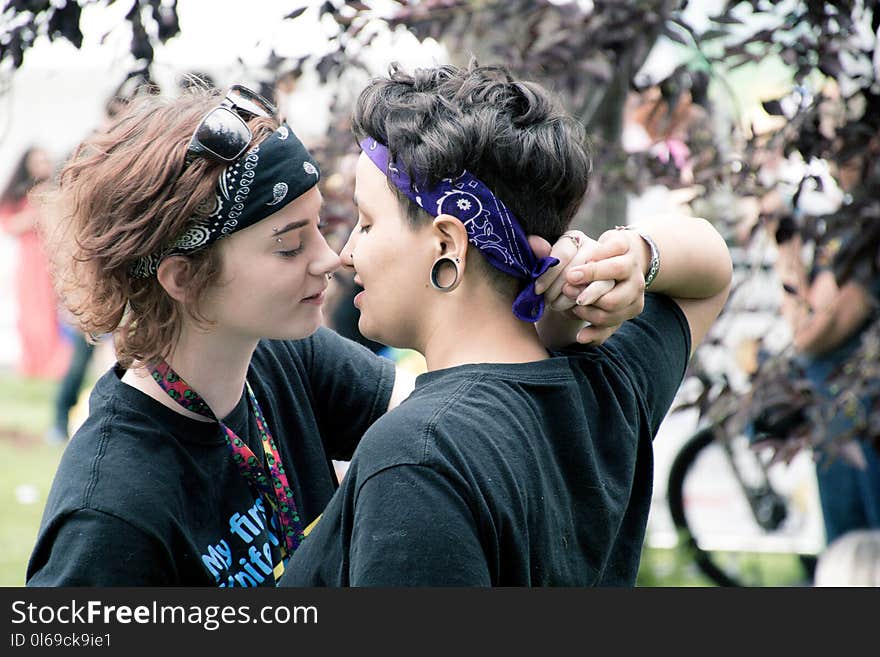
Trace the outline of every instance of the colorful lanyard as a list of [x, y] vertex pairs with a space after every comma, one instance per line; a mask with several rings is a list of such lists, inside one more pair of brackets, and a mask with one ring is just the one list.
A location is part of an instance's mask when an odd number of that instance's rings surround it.
[[185, 409], [217, 422], [224, 431], [227, 444], [240, 471], [257, 495], [262, 494], [276, 514], [283, 534], [282, 553], [284, 558], [293, 553], [304, 538], [303, 527], [282, 462], [259, 405], [249, 383], [247, 387], [248, 397], [263, 444], [265, 461], [268, 465], [269, 475], [253, 452], [231, 429], [218, 419], [208, 405], [163, 359], [162, 361], [150, 370], [154, 379], [167, 394]]

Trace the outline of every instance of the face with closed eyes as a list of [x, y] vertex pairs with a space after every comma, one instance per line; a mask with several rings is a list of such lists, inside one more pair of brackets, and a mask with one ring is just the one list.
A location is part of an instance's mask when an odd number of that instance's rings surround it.
[[328, 245], [319, 227], [322, 198], [315, 186], [277, 212], [253, 225], [219, 241], [216, 246], [221, 255], [222, 269], [217, 284], [207, 291], [202, 307], [206, 317], [216, 322], [214, 330], [247, 339], [295, 339], [307, 337], [322, 324], [322, 307], [329, 274], [339, 267], [339, 257]]
[[430, 224], [415, 227], [410, 224], [396, 196], [388, 186], [387, 177], [362, 153], [356, 168], [355, 199], [358, 209], [358, 222], [340, 255], [342, 263], [354, 269], [356, 282], [365, 288], [353, 301], [360, 311], [359, 329], [364, 336], [391, 346], [405, 348], [419, 348], [426, 319], [426, 311], [430, 306], [429, 273], [435, 256], [429, 234]]

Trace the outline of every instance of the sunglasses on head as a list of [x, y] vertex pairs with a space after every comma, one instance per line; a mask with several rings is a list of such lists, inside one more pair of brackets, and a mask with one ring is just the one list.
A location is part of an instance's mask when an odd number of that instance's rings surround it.
[[193, 134], [188, 147], [186, 160], [187, 164], [197, 157], [207, 157], [226, 162], [233, 162], [246, 151], [253, 137], [253, 133], [247, 125], [244, 119], [256, 116], [269, 118], [277, 113], [277, 108], [271, 102], [255, 92], [240, 85], [233, 85], [222, 102], [203, 117]]

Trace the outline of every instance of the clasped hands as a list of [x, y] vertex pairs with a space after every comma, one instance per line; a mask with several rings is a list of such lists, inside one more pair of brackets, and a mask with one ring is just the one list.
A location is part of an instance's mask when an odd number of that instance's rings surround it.
[[608, 230], [595, 241], [579, 230], [569, 230], [552, 246], [542, 238], [530, 235], [529, 241], [537, 257], [552, 256], [560, 260], [559, 264], [549, 269], [536, 282], [536, 293], [544, 293], [548, 311], [540, 322], [559, 322], [560, 318], [582, 326], [576, 333], [577, 343], [598, 345], [608, 339], [624, 322], [637, 316], [644, 308], [644, 274], [646, 267], [642, 249], [638, 248], [641, 237], [633, 231]]

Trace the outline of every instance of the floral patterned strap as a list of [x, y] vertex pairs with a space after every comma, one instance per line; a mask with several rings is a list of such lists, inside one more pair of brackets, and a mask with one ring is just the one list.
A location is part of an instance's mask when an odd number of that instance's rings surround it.
[[257, 400], [249, 383], [246, 382], [249, 399], [263, 444], [265, 457], [269, 468], [274, 488], [274, 495], [270, 497], [270, 502], [274, 498], [277, 502], [277, 506], [273, 505], [278, 515], [288, 552], [292, 553], [304, 539], [304, 529], [301, 518], [295, 503], [293, 492], [290, 486], [281, 458]]
[[163, 390], [182, 407], [209, 419], [219, 421], [207, 403], [163, 360], [150, 369], [151, 376]]
[[276, 514], [283, 538], [282, 551], [285, 557], [293, 553], [302, 541], [304, 536], [303, 526], [282, 461], [260, 407], [249, 383], [247, 387], [249, 405], [255, 417], [263, 446], [265, 463], [268, 467], [268, 473], [251, 449], [234, 431], [218, 419], [205, 401], [163, 360], [149, 370], [155, 381], [167, 394], [185, 409], [217, 422], [222, 429], [234, 461], [238, 466], [241, 473], [256, 492], [267, 500]]

